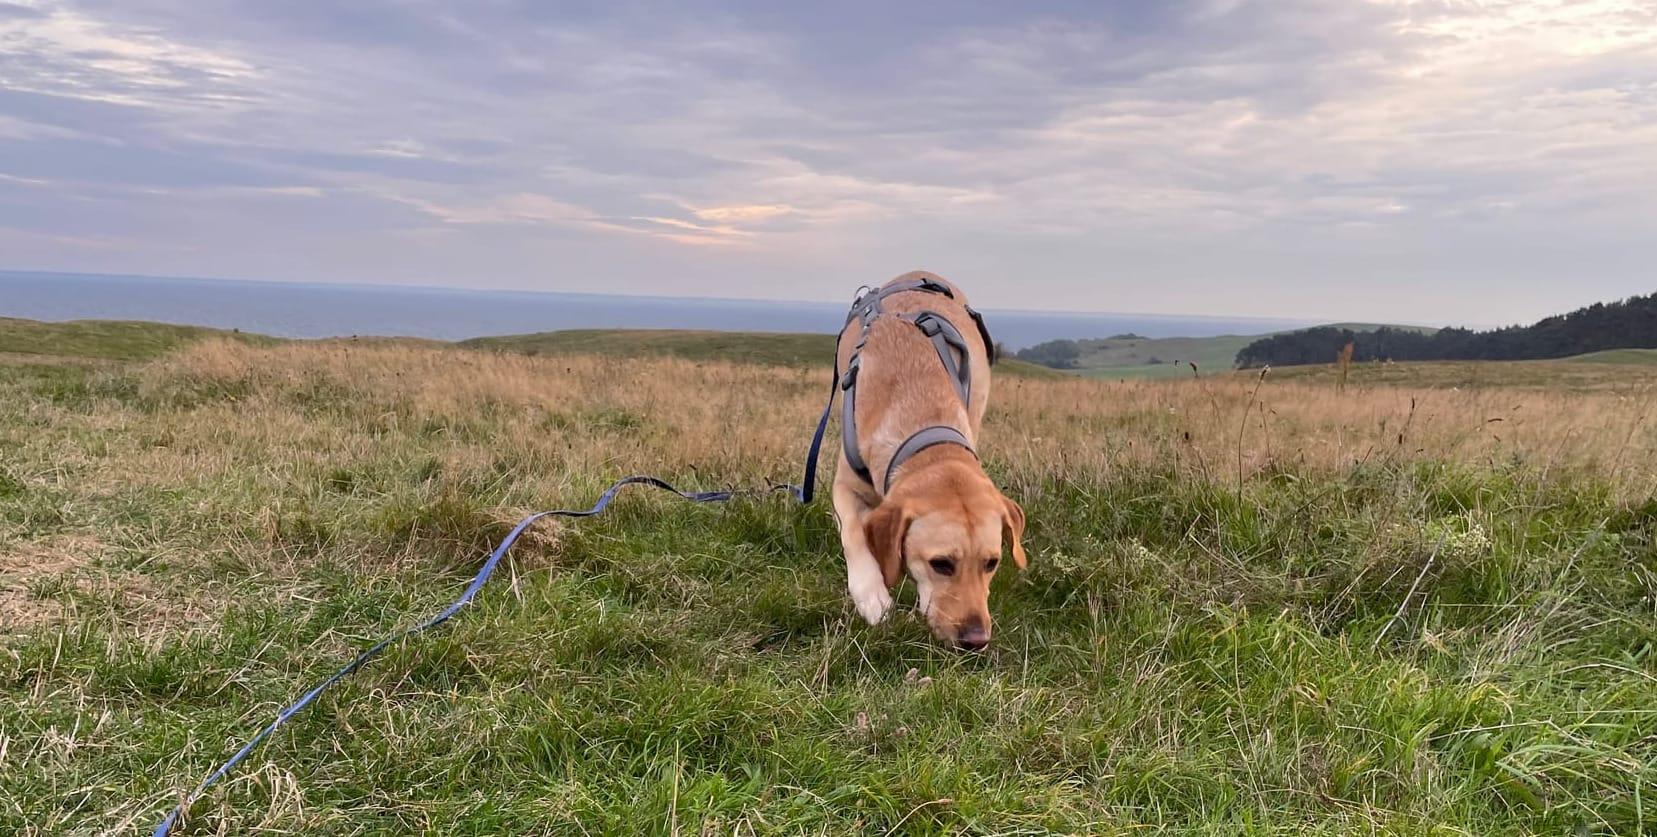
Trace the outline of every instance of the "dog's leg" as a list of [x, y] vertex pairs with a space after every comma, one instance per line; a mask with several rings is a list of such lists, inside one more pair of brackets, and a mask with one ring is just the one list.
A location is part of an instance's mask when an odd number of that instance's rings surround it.
[[[893, 601], [884, 581], [878, 561], [868, 547], [865, 536], [864, 523], [871, 510], [857, 490], [837, 478], [833, 484], [832, 499], [839, 525], [847, 571], [849, 593], [861, 616], [871, 625], [879, 624], [892, 609]], [[842, 461], [841, 472], [848, 468]]]

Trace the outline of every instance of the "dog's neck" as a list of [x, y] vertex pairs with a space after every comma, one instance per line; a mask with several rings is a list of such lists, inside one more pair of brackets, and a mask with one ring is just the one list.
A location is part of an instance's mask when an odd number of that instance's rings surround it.
[[944, 444], [927, 448], [915, 454], [896, 471], [885, 495], [890, 496], [903, 487], [918, 487], [930, 482], [990, 481], [975, 453], [957, 445]]

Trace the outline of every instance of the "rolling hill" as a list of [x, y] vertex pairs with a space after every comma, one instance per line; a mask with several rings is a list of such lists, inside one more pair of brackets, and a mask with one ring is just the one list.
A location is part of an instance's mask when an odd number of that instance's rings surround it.
[[[573, 330], [477, 338], [451, 343], [414, 338], [388, 337], [329, 338], [359, 342], [452, 346], [464, 349], [514, 352], [531, 355], [576, 354], [622, 357], [673, 356], [698, 361], [722, 360], [770, 365], [826, 367], [833, 355], [834, 336], [825, 334], [613, 329], [605, 330]], [[282, 338], [218, 329], [147, 322], [89, 320], [50, 322], [0, 317], [0, 353], [115, 360], [139, 360], [153, 358], [199, 340], [218, 337], [262, 344], [285, 342]], [[997, 372], [1030, 378], [1059, 378], [1065, 373], [1006, 357], [997, 367]]]
[[1657, 349], [1614, 349], [1584, 354], [1564, 359], [1564, 362], [1639, 365], [1652, 365], [1657, 364]]
[[834, 341], [833, 335], [817, 334], [702, 331], [698, 330], [655, 330], [605, 329], [601, 330], [570, 330], [476, 338], [459, 342], [461, 347], [515, 352], [532, 355], [565, 354], [594, 354], [624, 357], [666, 355], [695, 360], [729, 360], [780, 365], [800, 366], [824, 363], [832, 356]]
[[[1081, 353], [1075, 361], [1074, 371], [1090, 377], [1125, 379], [1188, 377], [1195, 373], [1204, 375], [1231, 369], [1240, 350], [1266, 335], [1223, 335], [1208, 337], [1186, 337], [1152, 338], [1129, 334], [1103, 338], [1073, 341]], [[1340, 323], [1330, 327], [1354, 330], [1371, 330], [1382, 327], [1376, 324]], [[1430, 334], [1436, 329], [1418, 326], [1386, 326], [1392, 328]]]
[[1236, 360], [1242, 368], [1326, 363], [1346, 346], [1353, 346], [1352, 361], [1414, 361], [1553, 360], [1612, 350], [1657, 348], [1657, 293], [1586, 305], [1565, 313], [1542, 318], [1530, 324], [1482, 330], [1454, 326], [1426, 333], [1415, 330], [1384, 328], [1370, 331], [1326, 326], [1268, 335], [1240, 350]]
[[[834, 353], [834, 335], [786, 333], [611, 329], [607, 330], [571, 330], [470, 339], [457, 344], [461, 347], [515, 352], [532, 355], [565, 354], [594, 354], [623, 357], [674, 356], [695, 360], [729, 360], [773, 365], [810, 366], [826, 364]], [[1033, 378], [1064, 378], [1064, 373], [1006, 356], [996, 365], [997, 373]]]
[[135, 321], [84, 320], [62, 322], [45, 322], [25, 319], [0, 317], [0, 352], [6, 353], [125, 360], [153, 358], [192, 342], [209, 337], [221, 337], [257, 342], [275, 342], [276, 338], [202, 327]]

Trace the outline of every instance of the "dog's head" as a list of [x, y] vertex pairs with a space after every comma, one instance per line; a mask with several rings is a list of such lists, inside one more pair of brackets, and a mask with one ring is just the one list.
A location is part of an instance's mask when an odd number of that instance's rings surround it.
[[948, 462], [929, 467], [903, 479], [866, 520], [865, 535], [869, 547], [879, 561], [887, 586], [895, 586], [906, 571], [916, 582], [920, 606], [936, 638], [974, 651], [985, 647], [991, 638], [992, 624], [988, 607], [989, 585], [1001, 562], [1004, 540], [1010, 544], [1013, 561], [1022, 569], [1028, 564], [1021, 541], [1026, 523], [1021, 507], [998, 490], [974, 463]]

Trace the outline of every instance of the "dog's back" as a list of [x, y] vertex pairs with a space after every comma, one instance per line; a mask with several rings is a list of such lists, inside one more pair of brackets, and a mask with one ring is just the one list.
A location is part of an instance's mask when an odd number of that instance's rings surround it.
[[[869, 462], [876, 474], [884, 467], [893, 447], [918, 426], [941, 424], [961, 427], [975, 441], [989, 400], [991, 347], [986, 344], [962, 290], [937, 275], [916, 270], [893, 279], [881, 288], [924, 279], [950, 289], [949, 295], [919, 291], [891, 294], [880, 303], [886, 315], [874, 320], [861, 351], [856, 346], [863, 327], [858, 319], [848, 323], [840, 341], [839, 366], [844, 370], [854, 352], [860, 353], [856, 409], [860, 432], [867, 434], [865, 446], [876, 457]], [[970, 368], [971, 399], [964, 412], [953, 383], [932, 346], [921, 332], [899, 316], [929, 312], [946, 317], [960, 334], [968, 348], [964, 361]]]

